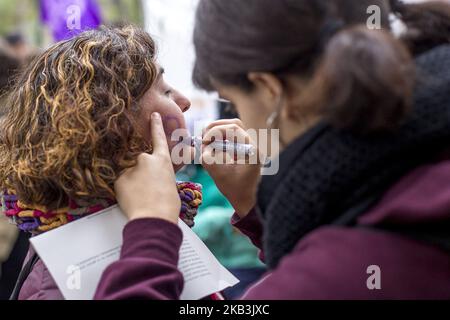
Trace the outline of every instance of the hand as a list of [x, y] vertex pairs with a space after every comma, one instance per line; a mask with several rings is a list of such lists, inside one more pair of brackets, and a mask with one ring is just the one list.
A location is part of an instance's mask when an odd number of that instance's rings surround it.
[[181, 202], [176, 185], [176, 180], [168, 146], [162, 123], [161, 117], [158, 113], [154, 113], [151, 118], [151, 129], [153, 150], [153, 154], [141, 154], [138, 158], [138, 162], [136, 166], [125, 171], [115, 183], [116, 198], [120, 207], [130, 221], [143, 218], [158, 218], [166, 220], [175, 224], [178, 224]]
[[[256, 204], [256, 198], [257, 188], [260, 177], [260, 166], [257, 153], [255, 156], [252, 163], [247, 159], [246, 163], [238, 164], [239, 163], [226, 164], [227, 162], [223, 161], [224, 164], [218, 164], [213, 161], [230, 155], [219, 151], [219, 153], [213, 151], [213, 148], [204, 147], [202, 151], [202, 164], [205, 169], [211, 176], [219, 189], [230, 202], [238, 215], [242, 218], [246, 216]], [[212, 141], [217, 140], [219, 136], [223, 140], [243, 142], [248, 144], [252, 144], [256, 147], [254, 142], [245, 130], [243, 123], [238, 119], [232, 120], [220, 120], [212, 123], [204, 130], [203, 141]]]

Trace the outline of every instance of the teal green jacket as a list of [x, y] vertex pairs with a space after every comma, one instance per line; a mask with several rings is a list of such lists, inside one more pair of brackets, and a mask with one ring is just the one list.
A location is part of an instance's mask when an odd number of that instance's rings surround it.
[[[254, 247], [250, 240], [231, 225], [230, 221], [234, 211], [232, 207], [225, 197], [220, 192], [212, 179], [204, 169], [198, 166], [190, 166], [179, 175], [180, 180], [190, 181], [202, 184], [203, 188], [203, 203], [195, 220], [194, 232], [203, 240], [208, 247], [223, 265], [228, 268], [248, 268], [265, 267], [258, 257], [258, 249]], [[186, 176], [186, 172], [191, 173]]]

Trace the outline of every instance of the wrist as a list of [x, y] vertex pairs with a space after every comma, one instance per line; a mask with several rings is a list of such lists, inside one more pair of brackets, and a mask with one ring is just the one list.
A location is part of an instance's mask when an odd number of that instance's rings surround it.
[[143, 219], [157, 219], [164, 220], [173, 224], [178, 225], [178, 215], [163, 213], [152, 212], [144, 211], [137, 211], [130, 213], [128, 216], [130, 222], [133, 221]]
[[255, 206], [256, 205], [256, 201], [249, 201], [247, 202], [241, 202], [240, 204], [233, 206], [237, 215], [241, 218], [245, 218], [251, 211]]

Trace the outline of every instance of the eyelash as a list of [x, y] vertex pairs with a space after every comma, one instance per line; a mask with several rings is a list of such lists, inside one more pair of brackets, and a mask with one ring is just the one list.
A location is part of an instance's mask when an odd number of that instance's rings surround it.
[[169, 89], [170, 90], [165, 91], [165, 95], [169, 96], [169, 95], [173, 93], [173, 91]]

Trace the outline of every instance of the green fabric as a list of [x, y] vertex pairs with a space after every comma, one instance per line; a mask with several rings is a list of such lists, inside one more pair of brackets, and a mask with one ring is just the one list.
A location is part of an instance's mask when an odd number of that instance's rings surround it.
[[262, 267], [265, 265], [258, 259], [258, 249], [254, 247], [250, 240], [231, 225], [230, 220], [234, 212], [233, 208], [225, 197], [220, 193], [213, 180], [204, 169], [199, 166], [190, 166], [178, 174], [178, 179], [200, 183], [203, 187], [203, 203], [195, 220], [195, 226], [193, 230], [205, 243], [212, 252], [223, 265], [228, 268], [249, 268]]
[[234, 211], [230, 208], [210, 207], [201, 212], [199, 216], [196, 220], [196, 224], [193, 230], [206, 244], [222, 264], [229, 268], [251, 268], [263, 266], [258, 257], [258, 251], [251, 243], [247, 237], [241, 234], [238, 230], [231, 226], [230, 219]]

